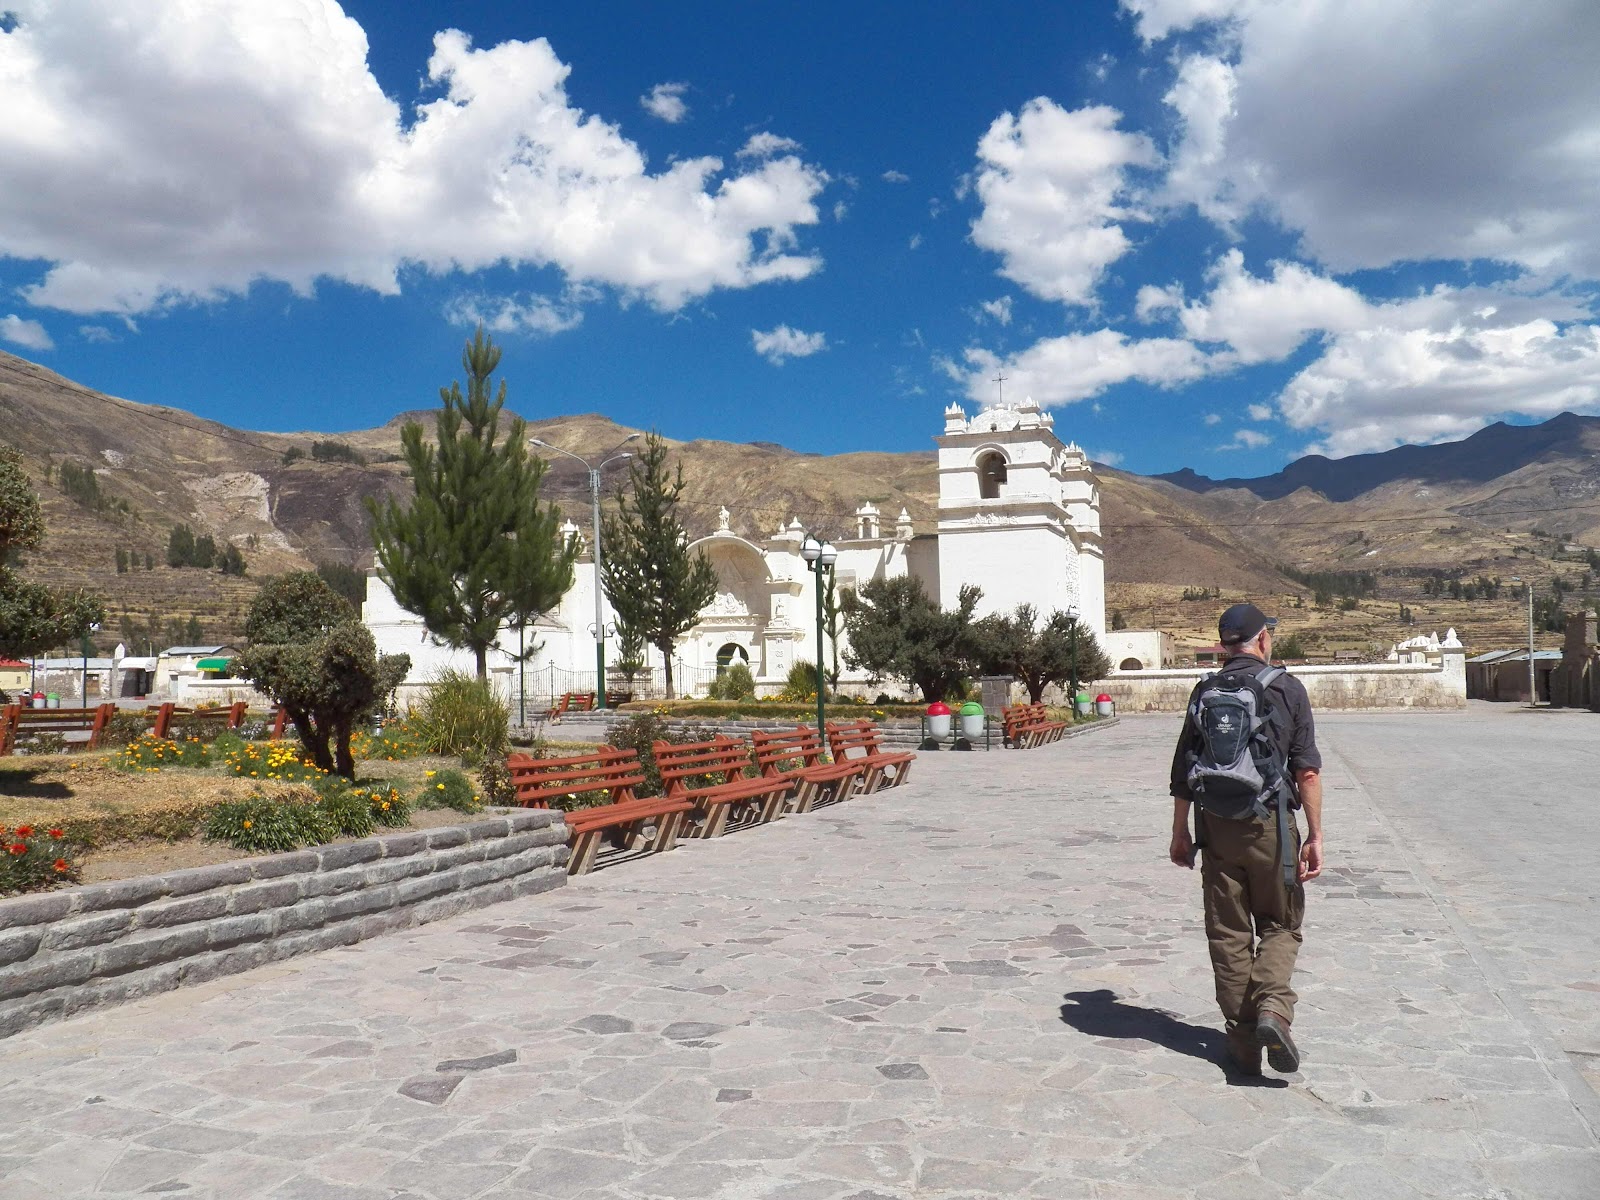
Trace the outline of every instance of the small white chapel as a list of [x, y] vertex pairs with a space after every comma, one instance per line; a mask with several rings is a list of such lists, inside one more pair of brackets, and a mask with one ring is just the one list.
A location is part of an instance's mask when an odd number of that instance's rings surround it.
[[[879, 578], [914, 575], [944, 607], [953, 607], [964, 584], [977, 584], [983, 592], [977, 615], [1012, 611], [1024, 601], [1041, 613], [1075, 610], [1084, 629], [1105, 638], [1105, 576], [1098, 482], [1084, 450], [1057, 437], [1052, 415], [1026, 400], [986, 407], [971, 417], [959, 403], [945, 409], [943, 433], [937, 436], [939, 493], [936, 529], [917, 529], [904, 508], [888, 524], [872, 502], [859, 504], [850, 529], [825, 531], [836, 548], [835, 579], [839, 591]], [[794, 518], [762, 538], [733, 533], [725, 507], [714, 531], [691, 544], [709, 559], [720, 581], [715, 598], [674, 651], [673, 671], [680, 694], [695, 694], [733, 661], [747, 664], [763, 695], [781, 689], [792, 665], [799, 661], [832, 663], [831, 647], [818, 647], [815, 613], [817, 578], [800, 552], [807, 532]], [[522, 630], [510, 625], [489, 660], [491, 673], [507, 696], [547, 697], [569, 691], [595, 691], [595, 573], [587, 543], [574, 582], [558, 608]], [[447, 667], [471, 671], [471, 655], [432, 643], [418, 618], [400, 608], [375, 571], [368, 578], [363, 617], [383, 653], [407, 652], [413, 661], [408, 683], [425, 683]], [[869, 681], [843, 664], [849, 636], [840, 631], [841, 689], [859, 692]], [[615, 634], [608, 628], [608, 663], [616, 660]], [[659, 654], [651, 650], [649, 664], [660, 679]], [[564, 532], [583, 541], [583, 532], [569, 522]], [[524, 664], [518, 664], [523, 647], [537, 647]], [[615, 620], [607, 602], [601, 601], [608, 626]]]

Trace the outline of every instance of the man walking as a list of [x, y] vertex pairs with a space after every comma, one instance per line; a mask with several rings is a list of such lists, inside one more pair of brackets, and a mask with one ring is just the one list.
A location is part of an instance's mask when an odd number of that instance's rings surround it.
[[[1263, 1048], [1274, 1071], [1298, 1071], [1300, 1055], [1290, 1032], [1297, 997], [1289, 982], [1302, 940], [1303, 884], [1322, 872], [1321, 765], [1309, 701], [1303, 684], [1270, 663], [1276, 621], [1249, 603], [1228, 608], [1218, 620], [1219, 638], [1229, 657], [1219, 671], [1196, 685], [1172, 763], [1173, 826], [1170, 861], [1192, 869], [1197, 852], [1203, 849], [1202, 878], [1206, 929], [1218, 1003], [1225, 1021], [1228, 1066], [1243, 1075], [1260, 1075]], [[1303, 843], [1293, 809], [1305, 811], [1307, 829]], [[1195, 835], [1188, 829], [1191, 803], [1195, 804]]]

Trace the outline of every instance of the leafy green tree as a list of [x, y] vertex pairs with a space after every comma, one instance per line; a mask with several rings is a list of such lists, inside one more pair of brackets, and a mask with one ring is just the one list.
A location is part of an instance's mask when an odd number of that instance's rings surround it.
[[572, 584], [577, 545], [559, 536], [560, 509], [538, 501], [546, 464], [528, 453], [525, 422], [514, 415], [502, 424], [505, 382], [491, 398], [491, 378], [502, 356], [480, 327], [462, 353], [469, 386], [464, 397], [458, 381], [440, 391], [442, 406], [436, 420], [436, 443], [424, 442], [424, 426], [408, 421], [401, 436], [415, 494], [404, 509], [392, 498], [381, 505], [369, 500], [378, 570], [402, 607], [419, 616], [435, 640], [473, 652], [478, 678], [487, 678], [487, 655], [507, 623], [524, 624], [555, 607]]
[[686, 531], [675, 511], [684, 486], [681, 462], [674, 475], [667, 465], [668, 449], [664, 440], [652, 431], [642, 452], [630, 461], [628, 488], [618, 492], [616, 514], [606, 516], [603, 523], [604, 555], [602, 570], [603, 587], [621, 623], [660, 651], [665, 663], [666, 697], [673, 698], [672, 653], [675, 641], [699, 622], [700, 613], [716, 596], [717, 576], [709, 561], [698, 551], [690, 551]]
[[243, 577], [246, 573], [246, 562], [240, 550], [233, 543], [228, 543], [224, 547], [219, 557], [219, 568], [222, 574], [239, 577]]
[[1041, 623], [1032, 604], [1022, 604], [1011, 614], [995, 614], [976, 622], [979, 665], [986, 674], [1010, 675], [1024, 685], [1031, 703], [1039, 703], [1047, 686], [1068, 684], [1075, 675], [1080, 682], [1096, 680], [1109, 673], [1110, 665], [1092, 631], [1080, 623], [1074, 636], [1072, 619], [1058, 610]]
[[251, 644], [234, 662], [237, 671], [284, 708], [314, 764], [348, 778], [354, 778], [354, 761], [349, 742], [360, 720], [374, 711], [406, 676], [411, 664], [407, 655], [378, 656], [373, 638], [349, 604], [312, 571], [292, 572], [268, 580], [252, 604], [244, 627]]
[[42, 546], [46, 532], [38, 497], [21, 466], [22, 454], [10, 448], [0, 448], [0, 656], [11, 657], [34, 655], [61, 644], [76, 644], [89, 630], [90, 625], [106, 619], [102, 600], [82, 591], [64, 592], [23, 580], [16, 574], [16, 554]]
[[905, 680], [920, 690], [926, 703], [942, 699], [970, 673], [977, 659], [979, 639], [974, 627], [973, 614], [982, 592], [975, 584], [962, 586], [956, 610], [943, 610], [928, 596], [917, 577], [902, 576], [875, 580], [843, 593], [842, 602], [850, 645], [844, 657], [849, 666], [866, 670], [874, 679], [891, 678]]

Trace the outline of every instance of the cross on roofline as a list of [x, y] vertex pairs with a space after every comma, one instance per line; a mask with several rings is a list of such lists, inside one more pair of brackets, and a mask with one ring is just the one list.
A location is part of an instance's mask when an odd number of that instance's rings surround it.
[[997, 383], [997, 406], [1003, 406], [1003, 383], [1007, 377], [998, 372], [992, 381]]

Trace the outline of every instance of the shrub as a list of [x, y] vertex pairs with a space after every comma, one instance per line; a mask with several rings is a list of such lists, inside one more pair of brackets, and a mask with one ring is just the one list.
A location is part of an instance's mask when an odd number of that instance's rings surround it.
[[665, 789], [654, 756], [653, 743], [658, 740], [680, 744], [712, 740], [717, 735], [714, 729], [702, 727], [686, 727], [674, 733], [663, 716], [657, 712], [635, 714], [627, 721], [613, 726], [608, 736], [608, 744], [616, 748], [636, 750], [646, 782], [635, 790], [637, 796], [659, 795]]
[[508, 744], [509, 714], [507, 707], [488, 682], [458, 671], [445, 671], [430, 686], [415, 719], [422, 744], [430, 753], [459, 757], [473, 765], [490, 757], [504, 755]]
[[63, 735], [53, 732], [45, 731], [18, 738], [16, 742], [16, 753], [24, 755], [34, 756], [60, 754], [66, 750], [67, 744]]
[[815, 664], [802, 660], [796, 662], [788, 671], [784, 688], [780, 694], [779, 699], [789, 702], [801, 702], [815, 698], [817, 694], [817, 669]]
[[399, 761], [428, 753], [426, 740], [418, 722], [407, 718], [388, 721], [378, 733], [357, 732], [352, 738], [352, 752], [357, 759]]
[[505, 755], [485, 758], [478, 771], [479, 792], [485, 804], [493, 806], [512, 806], [515, 802], [515, 788]]
[[411, 816], [411, 805], [401, 794], [397, 788], [392, 786], [385, 788], [368, 788], [365, 792], [374, 820], [380, 825], [388, 827], [399, 827], [408, 823]]
[[450, 769], [441, 771], [428, 771], [415, 803], [417, 807], [430, 809], [447, 808], [466, 813], [482, 812], [483, 804], [480, 794], [469, 779], [460, 770]]
[[360, 792], [347, 787], [327, 788], [320, 800], [321, 807], [330, 824], [336, 829], [338, 836], [365, 837], [373, 833], [376, 823], [372, 802], [366, 792]]
[[113, 762], [117, 768], [130, 771], [153, 771], [173, 767], [201, 768], [211, 765], [210, 751], [205, 744], [196, 740], [180, 741], [155, 737], [147, 733], [124, 746]]
[[748, 665], [742, 662], [734, 662], [726, 667], [710, 686], [709, 695], [711, 699], [732, 701], [753, 698], [755, 694], [755, 682]]
[[329, 774], [303, 757], [303, 751], [297, 742], [257, 743], [241, 743], [236, 747], [231, 747], [220, 754], [223, 765], [234, 775], [238, 777], [287, 782], [318, 782]]
[[149, 722], [144, 713], [119, 709], [108, 721], [101, 734], [100, 744], [106, 748], [123, 747], [142, 737], [149, 730]]
[[0, 827], [0, 895], [41, 890], [64, 883], [77, 883], [81, 875], [81, 846], [68, 837], [63, 829], [55, 826], [42, 831], [29, 824], [20, 824], [14, 828]]
[[204, 833], [208, 840], [228, 842], [238, 849], [250, 851], [286, 851], [331, 840], [338, 835], [338, 829], [313, 789], [304, 787], [269, 797], [256, 792], [244, 800], [219, 805], [206, 821]]

